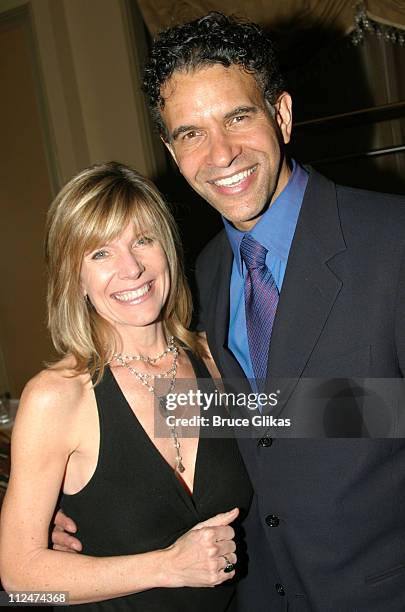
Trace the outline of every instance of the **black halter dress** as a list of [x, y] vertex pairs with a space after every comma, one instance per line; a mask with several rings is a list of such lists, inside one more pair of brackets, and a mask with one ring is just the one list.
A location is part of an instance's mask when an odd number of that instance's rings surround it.
[[[252, 493], [249, 479], [234, 439], [200, 437], [196, 460], [193, 494], [190, 495], [145, 432], [126, 400], [110, 369], [106, 368], [102, 381], [95, 388], [100, 427], [100, 445], [97, 467], [91, 479], [78, 494], [62, 496], [61, 507], [78, 525], [77, 537], [82, 541], [84, 554], [95, 556], [110, 556], [134, 554], [166, 548], [197, 523], [238, 506], [243, 517], [247, 512]], [[145, 612], [223, 612], [229, 608], [235, 590], [235, 579], [213, 588], [158, 588], [131, 595], [99, 602], [77, 605], [74, 609]], [[197, 379], [207, 379], [211, 377], [203, 362], [188, 352]], [[238, 546], [237, 576], [242, 574], [242, 545]]]

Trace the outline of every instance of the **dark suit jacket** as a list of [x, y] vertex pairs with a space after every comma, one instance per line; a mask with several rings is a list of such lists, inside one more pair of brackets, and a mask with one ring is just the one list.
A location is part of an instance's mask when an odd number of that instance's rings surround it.
[[[405, 610], [405, 441], [399, 438], [371, 439], [282, 439], [268, 435], [264, 446], [256, 439], [240, 440], [240, 446], [257, 495], [246, 525], [250, 561], [248, 578], [240, 586], [240, 607], [242, 611], [390, 612]], [[290, 253], [273, 329], [268, 366], [268, 379], [275, 377], [372, 377], [402, 378], [405, 373], [405, 201], [399, 197], [342, 187], [311, 171]], [[206, 246], [196, 263], [201, 315], [200, 328], [205, 330], [214, 359], [224, 377], [243, 377], [243, 372], [227, 347], [229, 316], [229, 286], [233, 255], [225, 234], [221, 233]]]

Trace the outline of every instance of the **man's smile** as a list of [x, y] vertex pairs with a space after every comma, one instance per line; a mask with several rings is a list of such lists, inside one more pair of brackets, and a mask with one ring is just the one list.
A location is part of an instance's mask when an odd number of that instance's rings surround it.
[[207, 181], [210, 183], [220, 187], [224, 186], [225, 187], [232, 187], [237, 185], [243, 182], [243, 181], [257, 170], [258, 165], [256, 165], [243, 171], [234, 174], [230, 176], [218, 179]]

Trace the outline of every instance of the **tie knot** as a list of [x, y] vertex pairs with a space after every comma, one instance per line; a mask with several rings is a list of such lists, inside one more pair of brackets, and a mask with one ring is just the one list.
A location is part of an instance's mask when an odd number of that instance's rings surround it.
[[268, 250], [262, 245], [249, 235], [246, 233], [241, 242], [240, 249], [241, 255], [246, 265], [248, 270], [265, 266], [265, 261]]

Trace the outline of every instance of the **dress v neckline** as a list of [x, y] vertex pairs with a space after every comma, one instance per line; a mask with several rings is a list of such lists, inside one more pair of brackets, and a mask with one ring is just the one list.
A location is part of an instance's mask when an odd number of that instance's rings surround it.
[[[187, 499], [187, 503], [191, 503], [194, 510], [197, 510], [197, 502], [200, 497], [198, 494], [200, 492], [201, 476], [200, 464], [202, 460], [205, 447], [205, 438], [199, 435], [198, 439], [193, 480], [193, 488], [191, 491], [186, 482], [181, 479], [181, 476], [177, 476], [175, 471], [162, 454], [147, 433], [136, 415], [113, 373], [108, 365], [106, 369], [112, 383], [118, 391], [118, 394], [122, 401], [123, 406], [135, 420], [135, 424], [149, 450], [149, 454], [154, 457], [157, 462], [162, 465], [171, 480], [175, 482], [175, 486], [183, 498]], [[188, 359], [191, 364], [197, 383], [199, 375], [196, 369], [194, 359], [187, 354]]]

